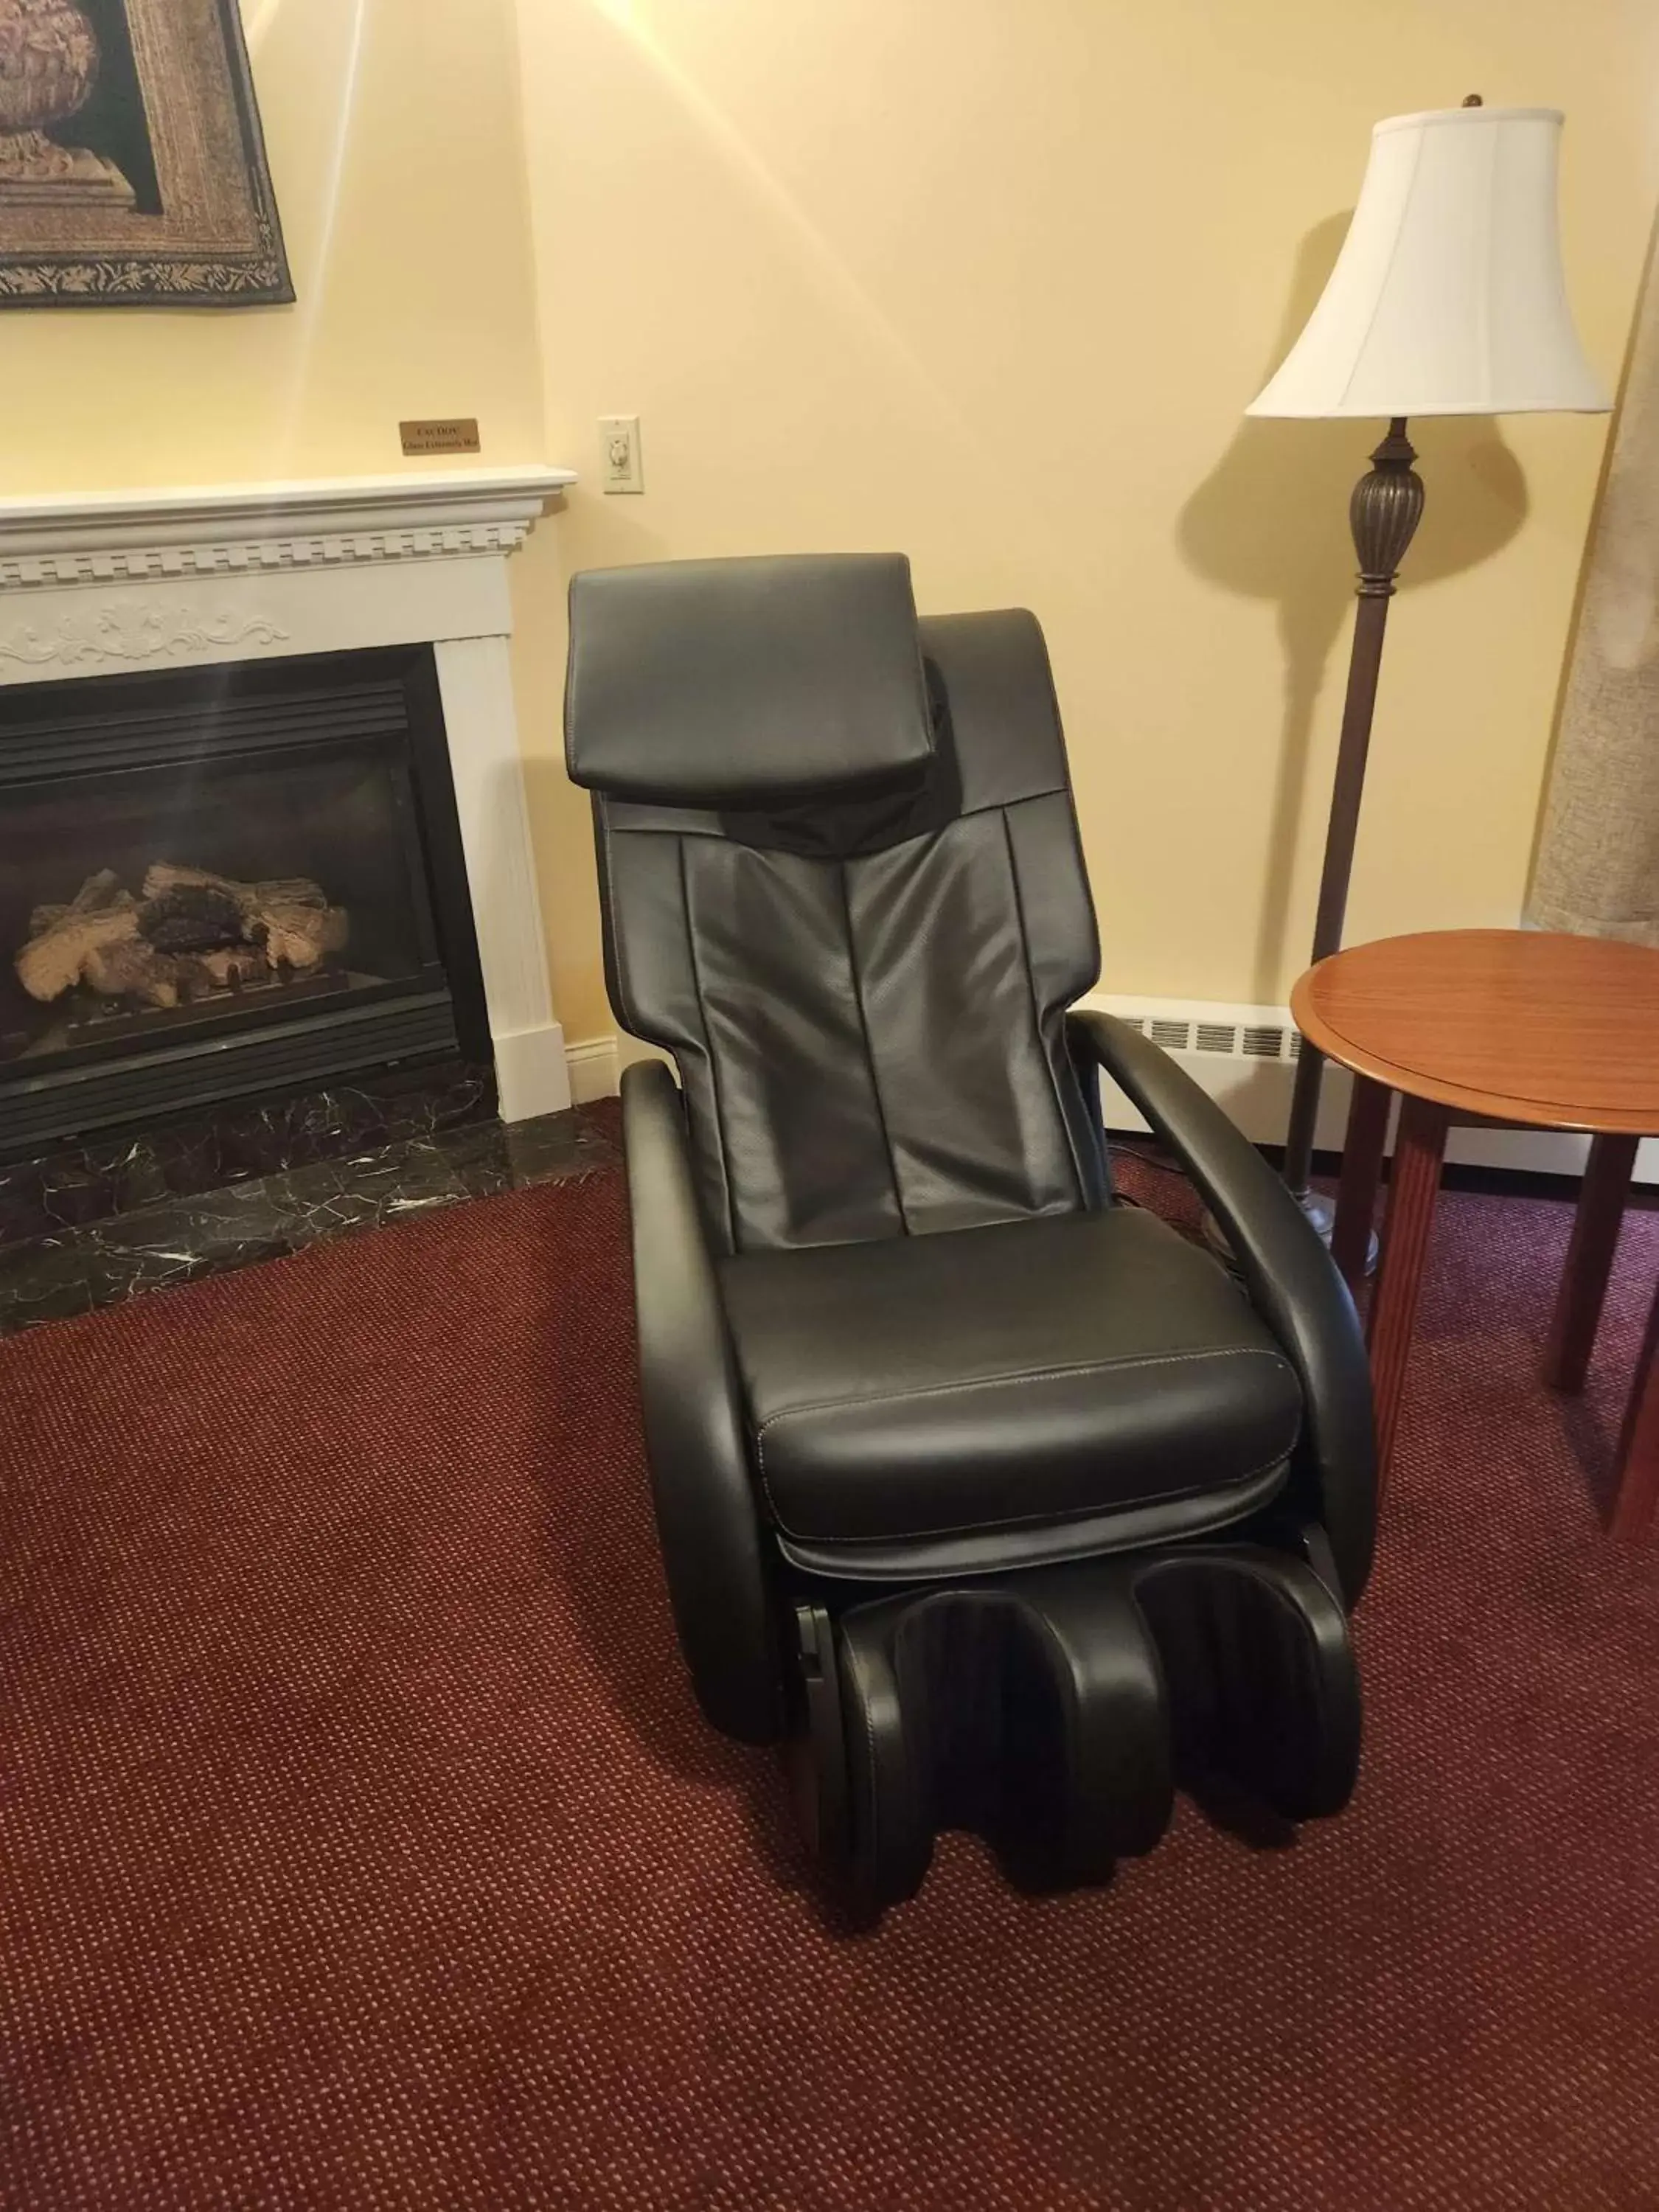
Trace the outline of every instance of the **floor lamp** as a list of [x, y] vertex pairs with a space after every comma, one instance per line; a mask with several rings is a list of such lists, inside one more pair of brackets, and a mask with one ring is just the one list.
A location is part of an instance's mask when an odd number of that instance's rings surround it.
[[[1558, 234], [1557, 176], [1562, 112], [1553, 109], [1486, 107], [1475, 95], [1459, 108], [1393, 118], [1376, 124], [1358, 202], [1336, 265], [1293, 349], [1246, 413], [1253, 416], [1387, 419], [1389, 428], [1352, 495], [1349, 517], [1359, 567], [1354, 633], [1312, 949], [1315, 962], [1340, 948], [1389, 598], [1422, 511], [1425, 491], [1406, 431], [1408, 416], [1557, 410], [1607, 412], [1611, 401], [1583, 356], [1566, 300]], [[1304, 1042], [1297, 1066], [1284, 1167], [1285, 1180], [1328, 1239], [1330, 1204], [1309, 1191], [1323, 1057]]]

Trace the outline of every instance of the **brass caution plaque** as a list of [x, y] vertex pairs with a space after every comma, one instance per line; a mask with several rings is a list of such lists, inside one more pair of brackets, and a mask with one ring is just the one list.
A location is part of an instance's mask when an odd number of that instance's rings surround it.
[[479, 428], [477, 419], [458, 419], [404, 421], [399, 425], [403, 453], [407, 456], [453, 453], [474, 453], [481, 452]]

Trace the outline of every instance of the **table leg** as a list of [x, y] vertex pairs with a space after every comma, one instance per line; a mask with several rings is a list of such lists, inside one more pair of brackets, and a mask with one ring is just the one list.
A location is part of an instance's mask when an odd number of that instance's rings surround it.
[[1449, 1117], [1445, 1108], [1407, 1095], [1403, 1100], [1391, 1169], [1379, 1268], [1368, 1329], [1377, 1428], [1379, 1490], [1387, 1483], [1437, 1194]]
[[1659, 1505], [1659, 1294], [1656, 1294], [1638, 1364], [1619, 1449], [1616, 1491], [1611, 1526], [1613, 1535], [1631, 1540], [1648, 1534]]
[[1331, 1246], [1332, 1258], [1351, 1289], [1357, 1292], [1365, 1276], [1393, 1093], [1386, 1085], [1356, 1074], [1346, 1129]]
[[1544, 1356], [1543, 1379], [1549, 1386], [1566, 1393], [1582, 1390], [1594, 1347], [1640, 1139], [1632, 1135], [1603, 1134], [1593, 1141]]

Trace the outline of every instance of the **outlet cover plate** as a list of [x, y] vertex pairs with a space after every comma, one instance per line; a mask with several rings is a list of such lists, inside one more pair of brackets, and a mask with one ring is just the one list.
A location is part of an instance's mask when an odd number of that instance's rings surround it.
[[599, 418], [601, 485], [605, 494], [639, 494], [644, 491], [639, 417], [634, 415]]

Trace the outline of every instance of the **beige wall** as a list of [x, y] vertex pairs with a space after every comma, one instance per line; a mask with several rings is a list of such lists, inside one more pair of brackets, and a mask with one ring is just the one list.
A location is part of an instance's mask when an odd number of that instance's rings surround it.
[[[911, 554], [925, 610], [1026, 603], [1048, 629], [1067, 724], [1111, 988], [1199, 997], [1280, 1000], [1307, 939], [1351, 605], [1345, 502], [1370, 441], [1363, 425], [1242, 424], [1239, 412], [1284, 349], [1331, 262], [1376, 116], [1483, 95], [1565, 106], [1565, 230], [1572, 291], [1591, 356], [1617, 375], [1659, 177], [1659, 11], [1646, 0], [519, 0], [551, 456], [591, 469], [599, 413], [641, 414], [647, 495], [604, 500], [585, 486], [521, 566], [520, 670], [561, 1015], [574, 1038], [610, 1027], [599, 980], [586, 808], [556, 765], [562, 576], [573, 565], [763, 550], [899, 546]], [[1597, 421], [1538, 418], [1423, 426], [1429, 509], [1395, 616], [1350, 927], [1353, 934], [1518, 918], [1574, 586], [1605, 435]]]
[[[1352, 0], [243, 0], [300, 305], [267, 312], [4, 315], [9, 493], [396, 471], [400, 416], [477, 413], [489, 461], [555, 458], [591, 472], [599, 413], [642, 414], [647, 495], [605, 500], [585, 484], [518, 563], [519, 679], [560, 1014], [573, 1039], [606, 1030], [586, 807], [558, 766], [563, 580], [572, 566], [688, 554], [860, 546], [907, 549], [926, 609], [1027, 603], [1048, 628], [1068, 726], [1112, 988], [1199, 997], [1281, 998], [1306, 936], [1340, 686], [1350, 562], [1342, 511], [1367, 441], [1359, 426], [1241, 423], [1238, 411], [1288, 341], [1334, 254], [1376, 114], [1482, 93], [1568, 108], [1564, 215], [1573, 291], [1592, 356], [1619, 368], [1659, 173], [1659, 9], [1629, 0], [1395, 0], [1384, 22]], [[1395, 618], [1352, 917], [1352, 933], [1517, 917], [1602, 428], [1592, 421], [1425, 425], [1429, 511]]]
[[513, 0], [243, 0], [252, 65], [300, 303], [290, 308], [244, 311], [9, 313], [0, 322], [0, 371], [9, 423], [3, 486], [8, 495], [399, 471], [398, 420], [419, 415], [477, 415], [488, 461], [544, 459], [543, 412], [513, 41]]

